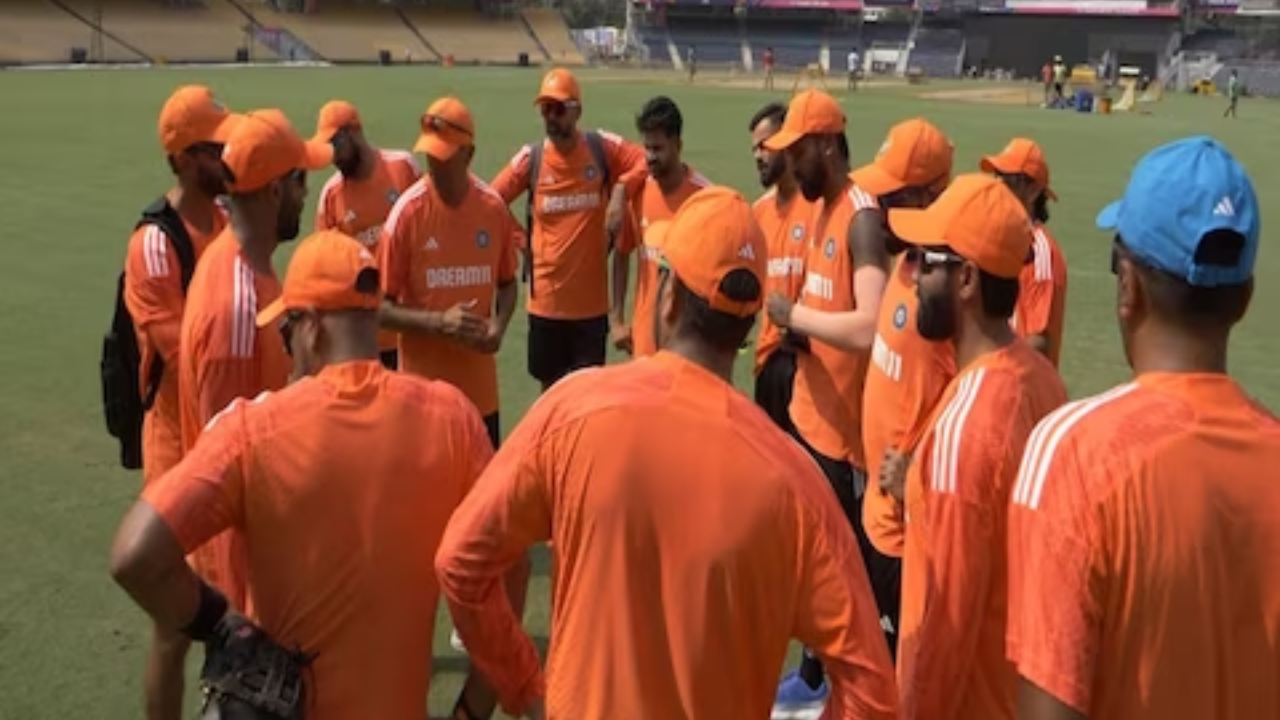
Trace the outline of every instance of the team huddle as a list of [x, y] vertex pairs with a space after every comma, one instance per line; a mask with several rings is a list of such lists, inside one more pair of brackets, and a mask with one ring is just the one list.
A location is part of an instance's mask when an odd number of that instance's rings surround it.
[[[534, 102], [546, 129], [487, 183], [471, 171], [479, 127], [462, 101], [446, 96], [427, 107], [413, 154], [374, 147], [354, 106], [337, 100], [321, 108], [314, 137], [304, 138], [278, 109], [232, 114], [202, 85], [179, 88], [160, 112], [160, 141], [177, 183], [146, 210], [128, 246], [116, 324], [136, 335], [135, 429], [115, 433], [144, 474], [141, 497], [122, 522], [112, 553], [112, 576], [155, 623], [144, 683], [147, 718], [175, 720], [184, 714], [184, 662], [193, 640], [205, 646], [205, 707], [233, 716], [319, 720], [421, 720], [429, 692], [436, 606], [442, 593], [472, 669], [451, 716], [589, 719], [1140, 720], [1280, 718], [1280, 496], [1267, 471], [1280, 462], [1280, 422], [1226, 374], [1226, 344], [1251, 301], [1260, 225], [1256, 193], [1242, 167], [1217, 141], [1197, 136], [1156, 148], [1135, 166], [1125, 194], [1097, 217], [1112, 238], [1117, 320], [1133, 380], [1100, 395], [1070, 403], [1060, 374], [1067, 280], [1066, 261], [1047, 227], [1053, 192], [1044, 151], [1017, 137], [970, 172], [955, 172], [951, 140], [924, 118], [895, 124], [871, 164], [853, 168], [843, 108], [816, 89], [759, 110], [747, 127], [763, 193], [753, 204], [682, 161], [683, 116], [672, 99], [655, 96], [636, 115], [637, 142], [580, 127], [584, 95], [571, 72], [547, 73]], [[503, 440], [497, 363], [524, 281], [529, 372], [543, 394]], [[543, 660], [522, 625], [533, 545], [552, 549], [551, 643]], [[299, 237], [309, 173], [330, 167], [310, 235], [297, 246], [282, 282], [271, 267], [276, 248]], [[733, 388], [734, 364], [753, 353], [754, 398]], [[806, 648], [799, 668], [777, 680], [792, 639]], [[523, 223], [509, 209], [522, 195], [529, 203]], [[631, 359], [604, 367], [610, 345]]]

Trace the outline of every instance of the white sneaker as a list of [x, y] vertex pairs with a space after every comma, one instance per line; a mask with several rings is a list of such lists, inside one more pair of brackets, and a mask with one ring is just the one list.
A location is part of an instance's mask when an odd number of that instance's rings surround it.
[[462, 640], [455, 629], [451, 631], [450, 642], [451, 646], [455, 651], [466, 654], [466, 648]]

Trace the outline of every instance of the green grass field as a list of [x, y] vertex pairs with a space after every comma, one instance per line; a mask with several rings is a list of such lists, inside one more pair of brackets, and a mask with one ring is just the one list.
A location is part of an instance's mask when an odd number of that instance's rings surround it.
[[[478, 123], [477, 173], [488, 179], [524, 142], [539, 136], [541, 124], [530, 103], [540, 77], [537, 70], [379, 69], [369, 68], [0, 73], [1, 199], [6, 230], [0, 247], [6, 278], [0, 332], [6, 339], [0, 365], [0, 719], [137, 718], [146, 623], [107, 576], [107, 554], [114, 527], [138, 490], [139, 479], [116, 468], [115, 445], [104, 435], [96, 363], [125, 246], [138, 211], [170, 182], [156, 139], [155, 118], [164, 98], [178, 83], [205, 82], [236, 110], [277, 105], [310, 135], [317, 109], [330, 98], [347, 98], [361, 109], [370, 139], [386, 147], [408, 147], [415, 138], [418, 114], [437, 96], [455, 93], [471, 106]], [[1167, 96], [1149, 116], [1090, 116], [1036, 109], [918, 99], [915, 89], [870, 90], [845, 97], [855, 163], [870, 161], [891, 123], [923, 114], [949, 133], [957, 148], [957, 170], [975, 169], [980, 155], [997, 151], [1014, 135], [1029, 135], [1045, 146], [1059, 197], [1051, 225], [1071, 265], [1064, 372], [1073, 397], [1093, 393], [1123, 379], [1127, 371], [1114, 328], [1108, 237], [1092, 228], [1096, 210], [1120, 192], [1132, 162], [1156, 144], [1190, 134], [1209, 133], [1224, 141], [1251, 170], [1266, 208], [1280, 207], [1280, 145], [1274, 141], [1280, 105], [1247, 100], [1237, 121], [1221, 120], [1222, 100]], [[681, 105], [685, 116], [686, 160], [715, 181], [758, 195], [745, 125], [762, 102], [787, 96], [739, 88], [692, 86], [663, 77], [637, 84], [584, 71], [586, 122], [633, 137], [632, 115], [651, 94], [667, 93]], [[1252, 314], [1235, 339], [1231, 367], [1255, 394], [1272, 406], [1280, 405], [1280, 335], [1267, 337], [1280, 301], [1280, 256], [1264, 248]], [[501, 353], [503, 416], [509, 428], [534, 398], [537, 386], [524, 373], [524, 323], [518, 320]], [[429, 707], [436, 715], [448, 711], [466, 664], [448, 648], [447, 631], [437, 634], [437, 678]], [[546, 577], [538, 577], [532, 592], [528, 627], [544, 636], [548, 612]], [[282, 249], [276, 265], [285, 268], [288, 248]], [[738, 373], [745, 389], [749, 368]], [[323, 178], [311, 182], [313, 197]]]

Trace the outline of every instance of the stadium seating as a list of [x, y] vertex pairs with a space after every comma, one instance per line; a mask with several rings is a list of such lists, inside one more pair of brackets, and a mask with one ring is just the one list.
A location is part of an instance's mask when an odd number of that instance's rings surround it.
[[101, 21], [103, 29], [145, 52], [152, 59], [158, 62], [235, 62], [237, 49], [248, 47], [252, 59], [276, 59], [276, 55], [265, 46], [255, 41], [247, 18], [225, 0], [191, 1], [166, 5], [150, 0], [63, 0], [66, 4], [95, 22]]
[[402, 11], [442, 56], [452, 56], [456, 62], [513, 63], [519, 54], [525, 53], [535, 61], [540, 55], [538, 46], [528, 29], [519, 19], [491, 18], [461, 7], [443, 7], [405, 6]]
[[88, 60], [92, 62], [128, 63], [146, 61], [145, 54], [135, 51], [108, 37], [101, 36], [101, 52], [95, 47], [94, 38], [96, 32], [90, 25], [46, 0], [6, 0], [3, 4], [3, 20], [0, 24], [0, 64], [69, 63], [72, 48], [81, 48], [89, 54]]
[[682, 60], [686, 58], [690, 47], [696, 47], [696, 57], [699, 64], [742, 66], [742, 47], [736, 31], [736, 23], [727, 23], [709, 18], [668, 17], [667, 28], [671, 39], [676, 46]]
[[965, 44], [963, 34], [959, 29], [932, 29], [922, 28], [916, 36], [909, 58], [909, 66], [920, 71], [925, 77], [938, 78], [959, 77], [962, 73], [962, 63]]
[[584, 65], [585, 61], [577, 45], [570, 35], [568, 26], [559, 11], [549, 8], [527, 8], [522, 13], [523, 18], [550, 56], [551, 62], [557, 65], [570, 66]]
[[1280, 96], [1280, 64], [1269, 60], [1236, 60], [1229, 62], [1218, 71], [1213, 78], [1214, 85], [1221, 91], [1227, 87], [1230, 72], [1233, 68], [1238, 71], [1239, 79], [1250, 95], [1274, 97]]
[[[319, 12], [312, 14], [286, 13], [275, 12], [268, 4], [260, 2], [246, 6], [264, 27], [286, 29], [316, 55], [325, 60], [339, 62], [377, 62], [380, 51], [388, 51], [395, 58], [401, 59], [407, 54], [419, 58], [429, 55], [421, 40], [412, 32], [392, 7], [379, 3], [348, 3], [333, 1], [321, 3]], [[289, 59], [303, 59], [294, 52]]]
[[[789, 23], [779, 20], [762, 20], [746, 22], [746, 33], [752, 48], [755, 63], [760, 63], [765, 49], [772, 46], [776, 65], [780, 70], [802, 68], [819, 61], [824, 39], [822, 26], [812, 22], [804, 23]], [[842, 63], [836, 61], [836, 55], [842, 56], [848, 50], [838, 47], [831, 50], [832, 55], [831, 66], [842, 71]]]

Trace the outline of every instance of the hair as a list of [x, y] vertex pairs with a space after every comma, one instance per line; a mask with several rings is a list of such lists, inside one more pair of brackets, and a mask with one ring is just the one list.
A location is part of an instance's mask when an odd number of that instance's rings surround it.
[[1034, 201], [1031, 214], [1033, 220], [1041, 224], [1048, 223], [1050, 216], [1048, 205], [1049, 200], [1047, 188], [1038, 194]]
[[[741, 317], [713, 309], [708, 302], [691, 291], [674, 273], [671, 277], [674, 293], [683, 311], [676, 329], [677, 333], [697, 338], [720, 352], [735, 353], [743, 344], [755, 323], [754, 315]], [[762, 287], [757, 277], [745, 269], [735, 269], [724, 277], [719, 286], [719, 292], [734, 302], [750, 302], [758, 300], [762, 293]]]
[[780, 127], [785, 121], [787, 110], [786, 106], [779, 102], [772, 102], [767, 104], [754, 113], [750, 121], [747, 130], [751, 133], [762, 122], [767, 119], [773, 124]]
[[668, 138], [678, 138], [682, 137], [683, 122], [682, 114], [674, 101], [665, 96], [658, 96], [651, 99], [645, 104], [636, 118], [636, 128], [640, 133], [661, 132]]
[[850, 148], [847, 137], [843, 131], [835, 134], [837, 149], [840, 155], [845, 162], [849, 162], [851, 157]]
[[[1244, 316], [1252, 291], [1252, 279], [1241, 284], [1212, 287], [1193, 286], [1183, 279], [1149, 265], [1131, 254], [1125, 253], [1137, 269], [1147, 296], [1154, 311], [1161, 319], [1187, 329], [1218, 328], [1233, 326]], [[1213, 230], [1202, 237], [1193, 259], [1198, 265], [1228, 267], [1237, 265], [1245, 248], [1245, 236], [1230, 230]], [[1123, 240], [1117, 235], [1117, 240], [1123, 248]]]
[[1007, 319], [1013, 316], [1019, 296], [1020, 285], [1019, 278], [1007, 278], [999, 277], [979, 269], [980, 295], [983, 313], [987, 316], [1003, 319]]

